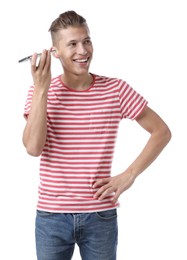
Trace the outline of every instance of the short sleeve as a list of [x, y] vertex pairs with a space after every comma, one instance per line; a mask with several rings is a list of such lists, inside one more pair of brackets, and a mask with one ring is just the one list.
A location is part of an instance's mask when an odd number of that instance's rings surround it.
[[27, 118], [28, 117], [31, 106], [33, 93], [34, 91], [34, 86], [31, 86], [28, 92], [26, 101], [24, 109], [24, 117]]
[[119, 90], [118, 88], [119, 93], [119, 97], [121, 113], [122, 118], [128, 118], [132, 120], [136, 119], [137, 117], [142, 111], [147, 104], [148, 103], [147, 100], [145, 100], [143, 96], [142, 96], [135, 90], [126, 82], [122, 80], [119, 80], [119, 85], [118, 83]]

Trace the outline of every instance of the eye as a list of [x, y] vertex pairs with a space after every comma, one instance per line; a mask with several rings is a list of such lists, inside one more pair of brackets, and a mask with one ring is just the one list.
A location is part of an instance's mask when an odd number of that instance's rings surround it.
[[75, 47], [76, 46], [76, 42], [70, 42], [69, 45], [71, 47]]
[[89, 45], [93, 44], [92, 43], [90, 39], [88, 39], [84, 41], [84, 44]]

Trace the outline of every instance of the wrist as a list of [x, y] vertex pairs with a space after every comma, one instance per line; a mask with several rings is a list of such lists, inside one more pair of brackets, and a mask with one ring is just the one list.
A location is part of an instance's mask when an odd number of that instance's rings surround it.
[[35, 96], [40, 97], [40, 96], [43, 97], [41, 96], [47, 97], [48, 92], [48, 88], [44, 87], [41, 87], [41, 84], [40, 86], [38, 85], [34, 85], [34, 91], [33, 95], [37, 95]]
[[128, 178], [132, 180], [134, 181], [139, 175], [139, 173], [138, 173], [132, 169], [130, 168], [129, 168], [123, 172], [122, 175], [130, 177]]

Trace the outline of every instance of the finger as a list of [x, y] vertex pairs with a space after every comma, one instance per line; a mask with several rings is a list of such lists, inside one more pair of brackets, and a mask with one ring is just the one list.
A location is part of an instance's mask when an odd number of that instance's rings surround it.
[[30, 61], [31, 65], [31, 70], [34, 71], [36, 70], [36, 65], [37, 57], [37, 53], [34, 53], [32, 56]]
[[102, 192], [98, 198], [98, 200], [102, 200], [109, 196], [113, 194], [114, 191], [112, 187], [107, 188], [104, 192]]
[[106, 195], [107, 194], [107, 190], [108, 190], [112, 187], [110, 186], [112, 185], [108, 184], [103, 186], [95, 193], [94, 198], [96, 198], [97, 199]]
[[115, 203], [117, 202], [119, 197], [121, 193], [117, 191], [115, 194], [115, 196], [113, 198], [112, 202]]
[[43, 70], [46, 64], [47, 56], [47, 50], [44, 49], [42, 52], [38, 65], [38, 68], [42, 70]]
[[46, 65], [46, 69], [48, 72], [51, 66], [51, 52], [49, 49], [47, 52]]
[[110, 182], [111, 178], [105, 178], [98, 180], [94, 183], [93, 188], [101, 187], [102, 186]]

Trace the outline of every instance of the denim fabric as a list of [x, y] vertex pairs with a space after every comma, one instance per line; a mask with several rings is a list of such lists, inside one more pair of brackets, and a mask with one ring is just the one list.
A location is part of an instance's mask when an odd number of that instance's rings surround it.
[[52, 213], [40, 211], [37, 211], [36, 222], [36, 240], [37, 260], [71, 260], [74, 250], [75, 242], [79, 247], [80, 253], [82, 260], [116, 260], [117, 242], [118, 235], [117, 216], [117, 209], [93, 213]]

